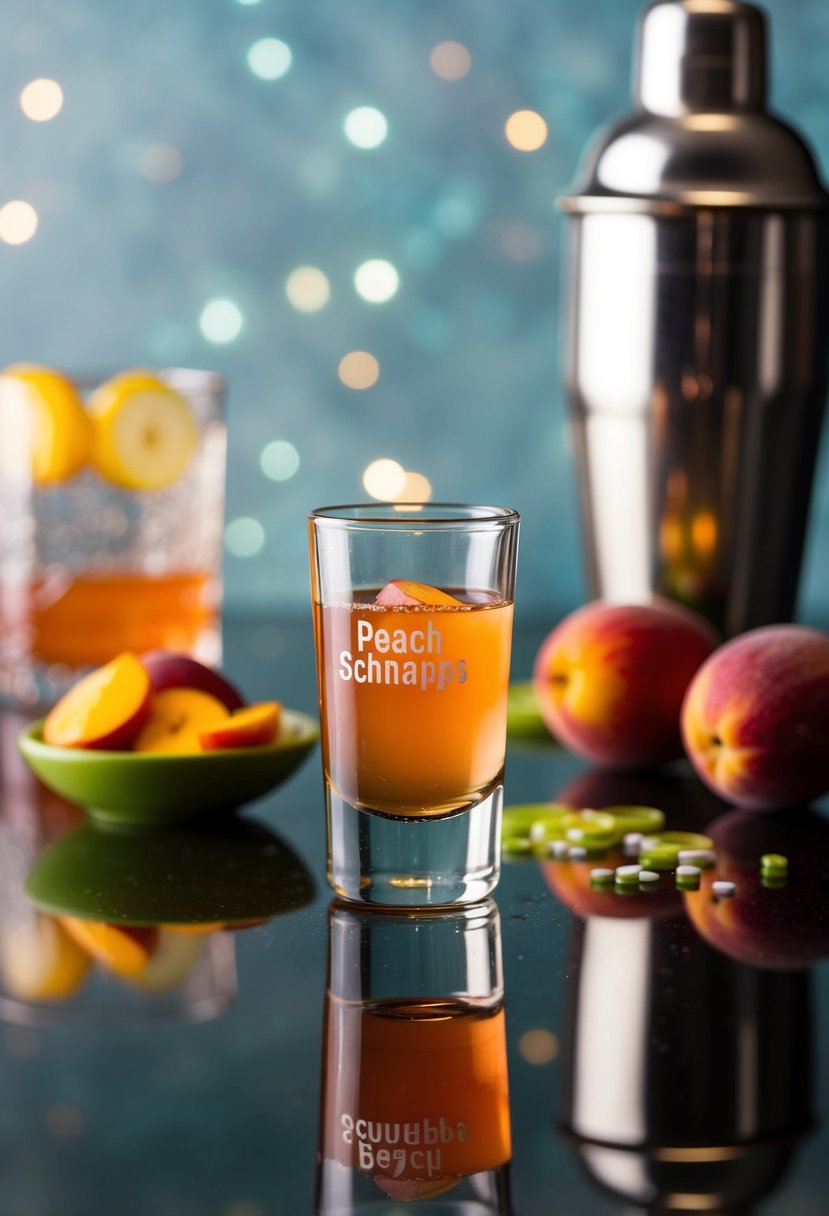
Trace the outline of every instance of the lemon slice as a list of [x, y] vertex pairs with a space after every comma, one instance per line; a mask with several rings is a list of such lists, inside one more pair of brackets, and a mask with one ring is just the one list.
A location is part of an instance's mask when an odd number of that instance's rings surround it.
[[26, 364], [17, 364], [6, 368], [0, 376], [0, 417], [5, 433], [13, 442], [3, 462], [3, 472], [13, 476], [30, 466], [33, 479], [39, 484], [59, 483], [75, 475], [88, 460], [91, 436], [90, 422], [75, 388], [64, 375], [50, 368]]
[[199, 431], [189, 405], [183, 397], [148, 371], [134, 370], [113, 378], [98, 388], [89, 400], [89, 411], [93, 423], [92, 460], [98, 471], [109, 481], [122, 488], [137, 490], [158, 490], [174, 484], [186, 471], [198, 446]]

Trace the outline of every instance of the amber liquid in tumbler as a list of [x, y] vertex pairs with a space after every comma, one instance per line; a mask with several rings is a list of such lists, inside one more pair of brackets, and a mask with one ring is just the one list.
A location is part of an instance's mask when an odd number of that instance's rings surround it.
[[388, 606], [375, 604], [377, 590], [362, 592], [354, 602], [314, 606], [323, 731], [323, 758], [328, 782], [350, 804], [391, 816], [427, 817], [469, 808], [488, 795], [501, 778], [504, 763], [507, 698], [513, 606], [489, 593], [448, 590], [461, 604]]
[[504, 1008], [501, 1002], [487, 1004], [456, 998], [402, 999], [363, 1004], [348, 1002], [329, 994], [326, 1012], [322, 1123], [322, 1157], [366, 1174], [388, 1196], [404, 1201], [444, 1194], [463, 1178], [503, 1166], [511, 1159], [511, 1145]]
[[140, 573], [67, 575], [54, 583], [41, 580], [19, 590], [0, 585], [0, 620], [9, 630], [22, 628], [30, 639], [30, 653], [42, 663], [61, 663], [77, 667], [101, 665], [126, 649], [139, 653], [158, 648], [191, 652], [198, 649], [201, 638], [218, 629], [218, 593], [213, 576], [199, 571], [154, 576]]

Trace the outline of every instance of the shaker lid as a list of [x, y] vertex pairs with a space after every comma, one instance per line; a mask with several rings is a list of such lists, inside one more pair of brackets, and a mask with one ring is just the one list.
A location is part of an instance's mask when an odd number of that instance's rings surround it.
[[572, 193], [560, 203], [565, 210], [630, 209], [669, 210], [686, 206], [731, 206], [823, 209], [828, 201], [811, 152], [800, 136], [766, 110], [766, 22], [762, 10], [738, 0], [664, 0], [645, 9], [639, 23], [634, 80], [635, 112], [600, 133], [582, 161]]
[[634, 90], [636, 102], [649, 112], [673, 117], [692, 112], [762, 111], [765, 103], [766, 77], [766, 31], [763, 13], [757, 8], [730, 0], [686, 0], [682, 3], [656, 3], [643, 13], [639, 26]]

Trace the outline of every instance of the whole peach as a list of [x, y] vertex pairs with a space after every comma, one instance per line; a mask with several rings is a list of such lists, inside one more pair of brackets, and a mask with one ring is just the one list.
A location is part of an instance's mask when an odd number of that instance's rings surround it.
[[688, 689], [682, 711], [682, 728], [686, 751], [699, 776], [721, 797], [745, 809], [770, 809], [807, 802], [829, 789], [829, 636], [814, 629], [793, 625], [763, 627], [738, 637], [717, 650], [699, 670]]
[[666, 602], [625, 606], [596, 602], [581, 608], [563, 620], [544, 641], [537, 655], [533, 676], [543, 717], [550, 730], [565, 746], [594, 763], [621, 768], [643, 767], [672, 760], [683, 753], [678, 721], [683, 697], [694, 672], [713, 650], [717, 641], [708, 623], [690, 611]]

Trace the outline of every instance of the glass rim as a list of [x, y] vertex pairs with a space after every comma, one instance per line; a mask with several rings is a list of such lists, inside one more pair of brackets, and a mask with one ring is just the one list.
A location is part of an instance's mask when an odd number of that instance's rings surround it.
[[315, 525], [337, 528], [386, 526], [396, 530], [414, 529], [418, 530], [486, 526], [503, 527], [518, 524], [520, 517], [518, 510], [501, 506], [447, 502], [390, 502], [367, 502], [324, 506], [308, 512], [307, 518]]
[[219, 395], [226, 391], [226, 380], [222, 374], [211, 369], [173, 366], [161, 366], [148, 364], [126, 369], [88, 368], [65, 373], [70, 382], [80, 391], [93, 391], [107, 381], [132, 370], [149, 372], [170, 386], [182, 392], [209, 392]]

